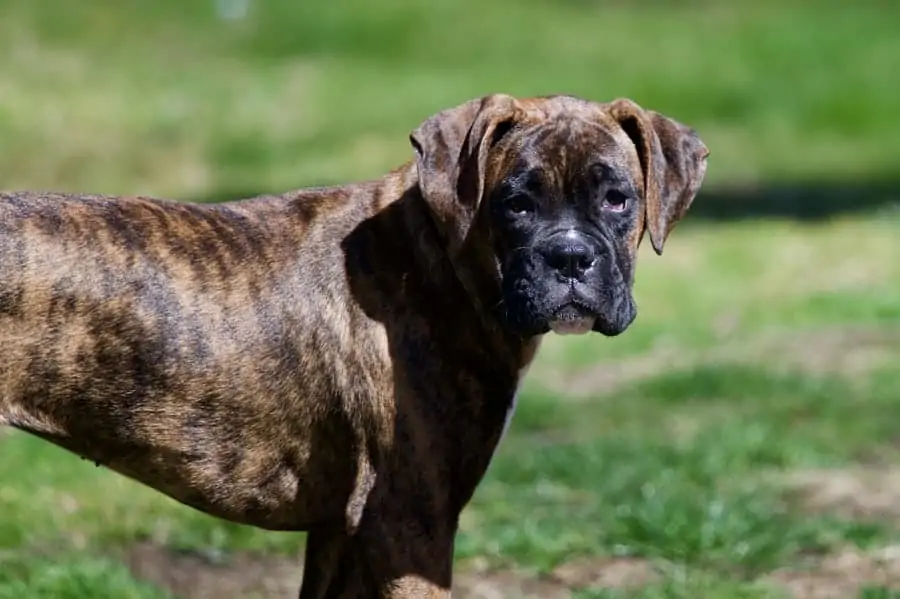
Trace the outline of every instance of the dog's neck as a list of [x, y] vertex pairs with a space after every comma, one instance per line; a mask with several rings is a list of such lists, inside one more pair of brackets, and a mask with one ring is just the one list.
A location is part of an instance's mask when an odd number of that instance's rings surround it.
[[[522, 376], [535, 355], [540, 338], [524, 338], [506, 329], [493, 309], [500, 286], [485, 272], [480, 272], [478, 255], [465, 255], [453, 261], [423, 199], [414, 172], [402, 168], [381, 181], [374, 197], [389, 198], [381, 205], [376, 204], [343, 242], [348, 281], [356, 303], [371, 319], [381, 323], [385, 332], [398, 411], [407, 413], [396, 421], [400, 427], [420, 419], [439, 418], [433, 423], [421, 423], [418, 428], [443, 438], [431, 442], [446, 445], [446, 456], [454, 456], [447, 468], [454, 474], [457, 505], [465, 504], [488, 466], [490, 459], [506, 428]], [[486, 450], [473, 453], [474, 446]]]
[[[447, 346], [459, 345], [447, 352], [461, 351], [472, 352], [472, 348], [480, 349], [480, 355], [471, 361], [479, 363], [477, 369], [459, 373], [462, 378], [486, 383], [468, 399], [459, 398], [463, 413], [480, 414], [477, 423], [491, 430], [480, 446], [490, 449], [489, 453], [475, 456], [469, 466], [462, 469], [458, 500], [461, 506], [468, 502], [475, 487], [490, 465], [495, 451], [511, 424], [523, 380], [538, 350], [542, 336], [525, 338], [508, 330], [500, 320], [497, 308], [501, 298], [501, 286], [493, 258], [469, 239], [455, 256], [448, 252], [446, 242], [433, 218], [414, 177], [410, 177], [402, 203], [404, 220], [418, 277], [429, 281], [436, 297], [449, 290], [456, 290], [458, 302], [449, 302], [429, 319], [434, 322], [442, 322], [451, 339]], [[465, 339], [466, 334], [477, 337]]]
[[[539, 345], [539, 337], [528, 339], [507, 330], [500, 320], [497, 307], [501, 302], [501, 279], [494, 259], [483, 247], [479, 247], [474, 235], [469, 237], [455, 255], [448, 250], [448, 244], [434, 220], [420, 189], [414, 163], [410, 163], [388, 176], [399, 176], [405, 187], [404, 221], [411, 241], [416, 244], [412, 255], [418, 258], [418, 267], [423, 275], [434, 279], [435, 287], [445, 289], [449, 286], [458, 286], [465, 291], [466, 301], [471, 305], [474, 317], [478, 318], [484, 333], [483, 343], [491, 347], [497, 356], [513, 364], [517, 371], [526, 371]], [[443, 256], [443, 264], [437, 265], [428, 257], [437, 255]]]

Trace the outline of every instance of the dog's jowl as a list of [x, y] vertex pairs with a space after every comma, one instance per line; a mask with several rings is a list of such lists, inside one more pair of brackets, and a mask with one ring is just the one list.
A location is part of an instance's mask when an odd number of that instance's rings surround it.
[[18, 192], [0, 194], [0, 422], [30, 432], [209, 514], [266, 529], [310, 531], [301, 597], [448, 597], [457, 519], [486, 471], [523, 373], [546, 333], [620, 335], [638, 314], [632, 294], [637, 248], [646, 233], [657, 254], [693, 200], [704, 177], [708, 150], [691, 129], [625, 99], [602, 104], [565, 96], [519, 99], [499, 94], [470, 101], [429, 118], [410, 135], [414, 159], [379, 180], [204, 206], [145, 198]]

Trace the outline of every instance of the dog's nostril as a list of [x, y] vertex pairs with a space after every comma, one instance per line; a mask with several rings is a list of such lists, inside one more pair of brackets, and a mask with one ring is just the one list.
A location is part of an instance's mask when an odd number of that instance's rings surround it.
[[568, 278], [577, 278], [581, 276], [593, 265], [596, 260], [596, 255], [586, 245], [579, 243], [568, 243], [558, 245], [552, 248], [546, 255], [546, 261], [549, 266]]

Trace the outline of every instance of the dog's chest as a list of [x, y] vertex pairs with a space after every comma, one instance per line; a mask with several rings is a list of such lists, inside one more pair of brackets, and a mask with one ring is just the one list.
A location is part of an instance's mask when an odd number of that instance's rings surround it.
[[498, 444], [503, 441], [510, 427], [516, 411], [518, 404], [521, 386], [522, 374], [519, 374], [519, 383], [513, 395], [509, 406], [506, 412], [504, 423], [500, 438]]
[[[494, 451], [494, 455], [505, 437], [512, 423], [518, 404], [523, 382], [529, 370], [533, 360], [531, 359], [526, 361], [525, 365], [520, 369], [517, 375], [516, 387], [506, 412], [503, 426], [500, 437]], [[533, 349], [536, 353], [537, 346]]]
[[506, 412], [504, 423], [500, 438], [500, 443], [505, 438], [513, 419], [517, 408], [522, 386], [522, 383], [530, 367], [530, 363], [519, 370], [516, 388], [514, 392], [509, 406]]

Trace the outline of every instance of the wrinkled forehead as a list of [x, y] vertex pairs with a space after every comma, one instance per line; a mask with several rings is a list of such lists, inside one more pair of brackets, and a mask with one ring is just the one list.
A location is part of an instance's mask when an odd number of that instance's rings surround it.
[[561, 186], [580, 178], [599, 168], [604, 169], [621, 179], [639, 180], [641, 171], [635, 147], [622, 129], [596, 116], [592, 118], [581, 115], [560, 114], [526, 123], [517, 130], [503, 154], [501, 164], [496, 174], [502, 177], [532, 171], [541, 173], [546, 184]]

